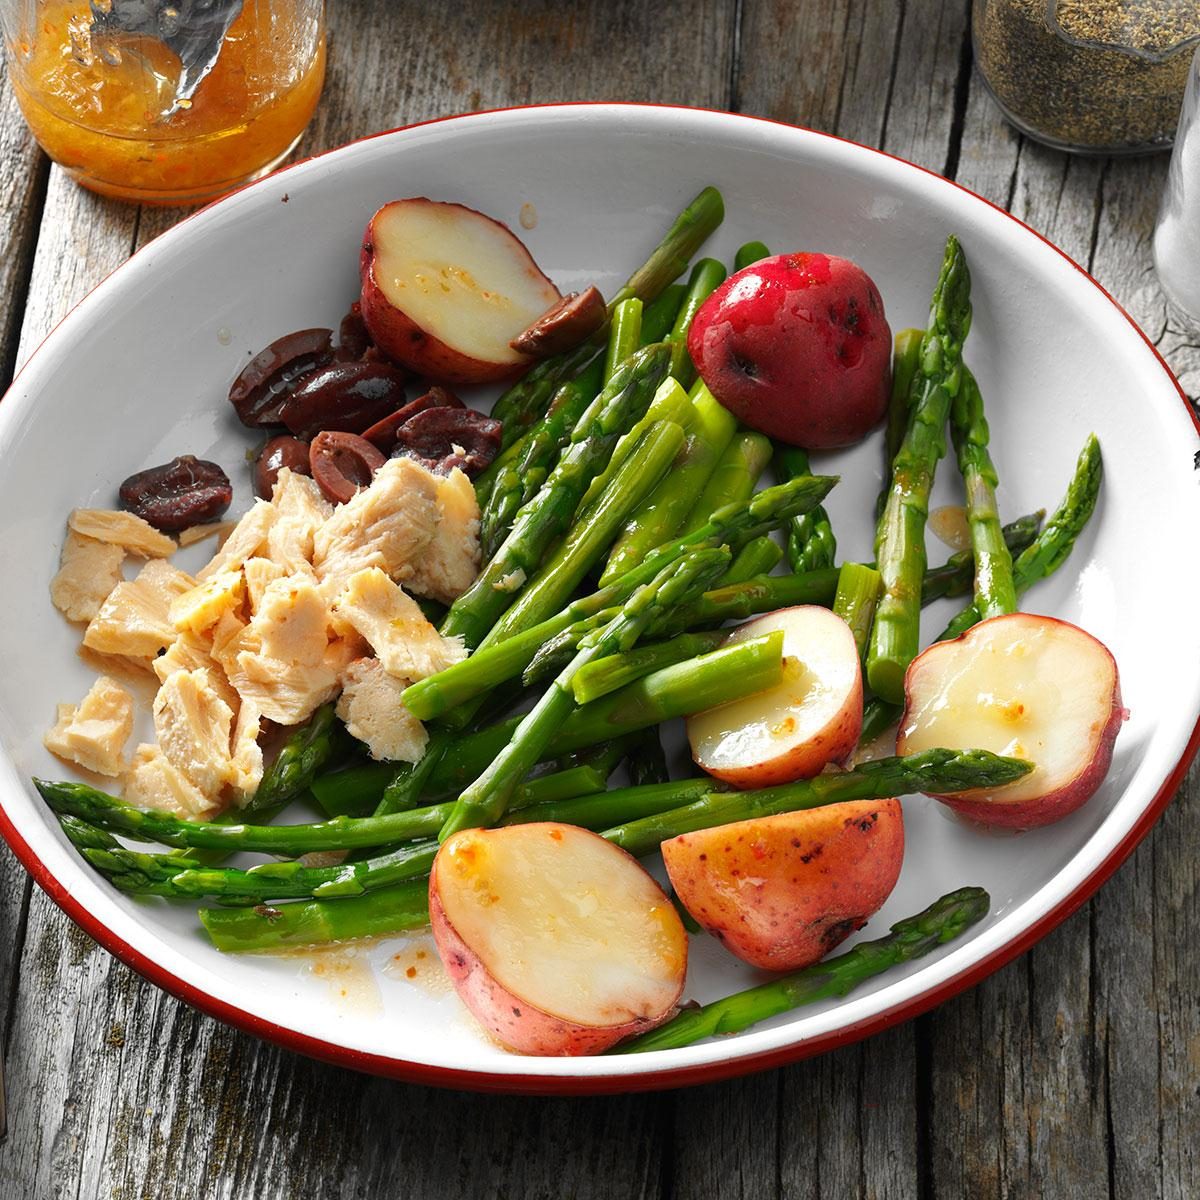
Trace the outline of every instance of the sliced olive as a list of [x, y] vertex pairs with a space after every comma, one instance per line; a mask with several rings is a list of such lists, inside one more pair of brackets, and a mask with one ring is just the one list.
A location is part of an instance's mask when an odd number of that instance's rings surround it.
[[295, 473], [310, 476], [311, 472], [308, 443], [289, 435], [280, 435], [267, 441], [260, 452], [255, 464], [255, 493], [266, 500], [271, 498], [280, 470], [286, 467]]
[[363, 432], [362, 436], [386, 455], [390, 455], [396, 444], [398, 429], [417, 414], [433, 407], [465, 408], [464, 404], [455, 394], [440, 386], [433, 386], [425, 393], [384, 418]]
[[485, 469], [500, 452], [502, 423], [469, 409], [432, 407], [415, 415], [396, 431], [397, 442], [391, 457], [403, 454], [417, 459], [430, 468], [447, 472], [456, 466], [472, 477]]
[[311, 438], [321, 431], [338, 431], [360, 433], [403, 405], [405, 376], [389, 363], [357, 361], [330, 363], [311, 372], [299, 383], [280, 409], [280, 419], [291, 432], [301, 438]]
[[358, 435], [342, 431], [323, 431], [313, 438], [309, 450], [309, 456], [312, 475], [325, 497], [333, 503], [344, 503], [352, 498], [356, 491], [369, 485], [374, 473], [387, 460], [373, 445]]
[[163, 465], [132, 474], [119, 487], [119, 498], [122, 507], [140, 517], [162, 532], [174, 532], [218, 519], [227, 511], [232, 499], [232, 486], [220, 465], [185, 454]]
[[602, 296], [596, 286], [591, 286], [581, 293], [571, 293], [565, 296], [510, 342], [511, 349], [535, 358], [544, 358], [570, 350], [583, 342], [604, 326], [609, 316]]
[[229, 398], [241, 422], [252, 428], [261, 428], [280, 424], [280, 409], [299, 381], [314, 369], [332, 360], [332, 329], [314, 328], [291, 333], [274, 341], [249, 362], [230, 387]]

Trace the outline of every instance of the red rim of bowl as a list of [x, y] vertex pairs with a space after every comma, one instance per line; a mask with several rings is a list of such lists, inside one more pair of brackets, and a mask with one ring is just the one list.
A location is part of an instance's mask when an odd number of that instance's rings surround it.
[[[1016, 938], [934, 988], [864, 1020], [791, 1045], [726, 1061], [632, 1075], [558, 1076], [495, 1073], [435, 1066], [354, 1050], [282, 1027], [210, 995], [170, 973], [119, 937], [71, 896], [14, 827], [6, 812], [0, 807], [0, 835], [49, 898], [100, 945], [156, 986], [225, 1023], [287, 1049], [328, 1063], [407, 1082], [481, 1092], [540, 1095], [593, 1095], [666, 1089], [714, 1082], [794, 1063], [853, 1043], [922, 1014], [966, 990], [1020, 955], [1080, 908], [1117, 869], [1145, 837], [1174, 796], [1200, 746], [1200, 714], [1183, 753], [1133, 827], [1081, 884]], [[491, 114], [543, 109], [605, 107], [701, 112], [795, 130], [855, 146], [931, 176], [985, 204], [1034, 235], [1084, 277], [1113, 305], [1147, 346], [1175, 388], [1199, 437], [1200, 422], [1179, 382], [1159, 351], [1119, 302], [1081, 266], [1031, 226], [979, 194], [924, 167], [881, 150], [827, 133], [767, 118], [688, 106], [631, 102], [583, 101], [566, 103], [518, 105], [436, 118], [374, 133], [346, 144], [353, 145], [412, 129]], [[228, 195], [275, 182], [290, 170], [340, 150], [343, 146], [301, 159]], [[13, 384], [61, 322], [59, 321], [14, 377]], [[179, 226], [225, 200], [226, 196], [186, 217]], [[124, 263], [97, 284], [97, 288], [125, 267]]]

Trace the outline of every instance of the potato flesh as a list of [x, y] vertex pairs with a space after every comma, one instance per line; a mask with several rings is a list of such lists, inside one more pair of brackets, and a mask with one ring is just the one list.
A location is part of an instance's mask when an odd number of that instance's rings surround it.
[[1090, 764], [1112, 714], [1116, 672], [1112, 658], [1097, 639], [1069, 623], [1021, 614], [985, 622], [957, 641], [933, 647], [914, 663], [906, 687], [909, 706], [899, 740], [905, 754], [936, 747], [980, 748], [1033, 761], [1036, 767], [1028, 776], [995, 792], [995, 803], [1012, 803], [1042, 796], [1070, 783]]
[[744, 642], [778, 629], [784, 632], [784, 666], [782, 679], [775, 687], [688, 718], [688, 731], [694, 755], [705, 768], [717, 770], [747, 766], [773, 759], [826, 727], [838, 715], [855, 683], [858, 662], [852, 635], [845, 623], [826, 610], [787, 609], [756, 619], [733, 631], [726, 644]]
[[436, 867], [436, 888], [449, 923], [500, 986], [547, 1014], [580, 1025], [608, 1027], [640, 1019], [657, 1019], [676, 1002], [686, 958], [686, 937], [676, 912], [654, 880], [628, 855], [595, 835], [570, 826], [537, 824], [465, 833], [445, 845]]
[[462, 207], [420, 201], [389, 205], [377, 215], [372, 227], [375, 251], [372, 275], [389, 302], [452, 349], [487, 362], [517, 364], [528, 360], [510, 348], [509, 341], [536, 320], [559, 298], [556, 291], [533, 265], [521, 243], [500, 224]]

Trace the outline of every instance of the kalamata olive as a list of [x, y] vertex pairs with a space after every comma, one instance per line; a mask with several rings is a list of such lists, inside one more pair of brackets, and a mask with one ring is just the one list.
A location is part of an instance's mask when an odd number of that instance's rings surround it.
[[280, 409], [298, 382], [312, 370], [332, 361], [332, 329], [315, 328], [294, 332], [274, 341], [251, 360], [230, 387], [229, 398], [241, 422], [252, 428], [262, 428], [280, 424]]
[[352, 498], [357, 490], [369, 485], [374, 473], [387, 460], [373, 445], [358, 435], [342, 431], [324, 431], [314, 437], [308, 450], [312, 475], [325, 497], [333, 503], [344, 503]]
[[184, 454], [166, 464], [135, 473], [120, 484], [119, 497], [122, 507], [140, 517], [160, 531], [169, 533], [216, 520], [226, 512], [232, 500], [232, 487], [223, 469], [215, 463]]
[[300, 438], [311, 438], [321, 431], [339, 431], [359, 434], [404, 404], [405, 376], [389, 363], [359, 361], [330, 363], [313, 371], [301, 381], [280, 409], [280, 419], [291, 432]]
[[418, 459], [430, 468], [447, 472], [457, 466], [472, 478], [486, 468], [500, 452], [502, 423], [466, 408], [432, 407], [414, 416], [397, 430], [397, 442], [391, 457], [405, 454]]
[[527, 328], [510, 341], [512, 350], [537, 358], [544, 358], [573, 349], [604, 326], [608, 318], [607, 310], [602, 295], [595, 286], [591, 286], [581, 293], [571, 293], [565, 296]]
[[353, 361], [361, 359], [374, 346], [361, 315], [361, 305], [355, 301], [340, 324], [338, 346], [334, 355], [335, 361]]
[[271, 498], [280, 470], [286, 467], [295, 473], [310, 476], [311, 472], [308, 443], [289, 435], [281, 435], [266, 441], [256, 460], [254, 472], [256, 494], [266, 500]]
[[427, 392], [381, 420], [363, 432], [362, 436], [386, 455], [390, 454], [396, 444], [398, 429], [416, 414], [433, 407], [465, 408], [464, 404], [456, 395], [445, 388], [435, 385]]

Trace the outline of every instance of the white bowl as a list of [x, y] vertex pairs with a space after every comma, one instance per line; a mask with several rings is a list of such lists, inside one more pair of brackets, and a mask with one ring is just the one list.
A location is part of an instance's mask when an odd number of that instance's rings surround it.
[[[41, 885], [95, 939], [156, 983], [219, 1018], [300, 1051], [364, 1070], [466, 1088], [540, 1091], [609, 1091], [710, 1080], [816, 1053], [912, 1016], [970, 985], [1031, 944], [1082, 903], [1145, 835], [1180, 781], [1200, 737], [1200, 627], [1189, 611], [1200, 590], [1200, 559], [1178, 531], [1200, 529], [1200, 492], [1191, 468], [1197, 432], [1170, 372], [1138, 329], [1091, 278], [1029, 228], [963, 189], [897, 159], [826, 136], [751, 118], [673, 108], [591, 105], [532, 108], [451, 118], [371, 138], [288, 169], [197, 214], [135, 255], [73, 310], [29, 362], [0, 406], [0, 512], [4, 512], [5, 618], [0, 636], [0, 831]], [[121, 478], [185, 451], [224, 462], [241, 484], [235, 505], [248, 503], [247, 438], [223, 397], [246, 356], [288, 330], [336, 322], [355, 295], [358, 245], [367, 217], [386, 200], [416, 194], [467, 203], [516, 227], [523, 205], [536, 210], [536, 227], [521, 235], [563, 291], [596, 281], [608, 293], [638, 264], [680, 207], [708, 182], [723, 189], [728, 218], [706, 251], [728, 261], [739, 243], [759, 238], [775, 249], [820, 249], [855, 258], [879, 284], [893, 329], [923, 324], [946, 233], [959, 234], [973, 268], [975, 317], [967, 351], [988, 402], [1004, 512], [1010, 516], [1057, 504], [1087, 432], [1096, 431], [1105, 452], [1106, 477], [1100, 508], [1065, 569], [1027, 595], [1027, 607], [1077, 621], [1113, 648], [1131, 718], [1120, 734], [1110, 776], [1088, 806], [1055, 826], [1015, 837], [988, 836], [951, 819], [933, 800], [907, 798], [908, 853], [898, 888], [864, 933], [867, 937], [957, 885], [982, 884], [992, 893], [992, 913], [964, 938], [839, 1000], [796, 1011], [736, 1037], [650, 1055], [551, 1060], [514, 1057], [484, 1039], [449, 992], [423, 990], [375, 969], [401, 946], [395, 942], [361, 951], [355, 975], [279, 958], [222, 956], [209, 946], [191, 909], [122, 897], [84, 865], [30, 785], [30, 776], [66, 773], [40, 745], [58, 702], [81, 697], [93, 675], [75, 658], [80, 634], [55, 613], [46, 594], [71, 506], [111, 506]], [[819, 462], [844, 476], [828, 505], [845, 556], [871, 558], [870, 511], [882, 474], [879, 439]], [[750, 984], [754, 976], [706, 937], [695, 943], [687, 995], [703, 1001]], [[945, 464], [934, 503], [958, 501], [956, 470]], [[947, 602], [926, 614], [931, 637], [951, 609]]]

